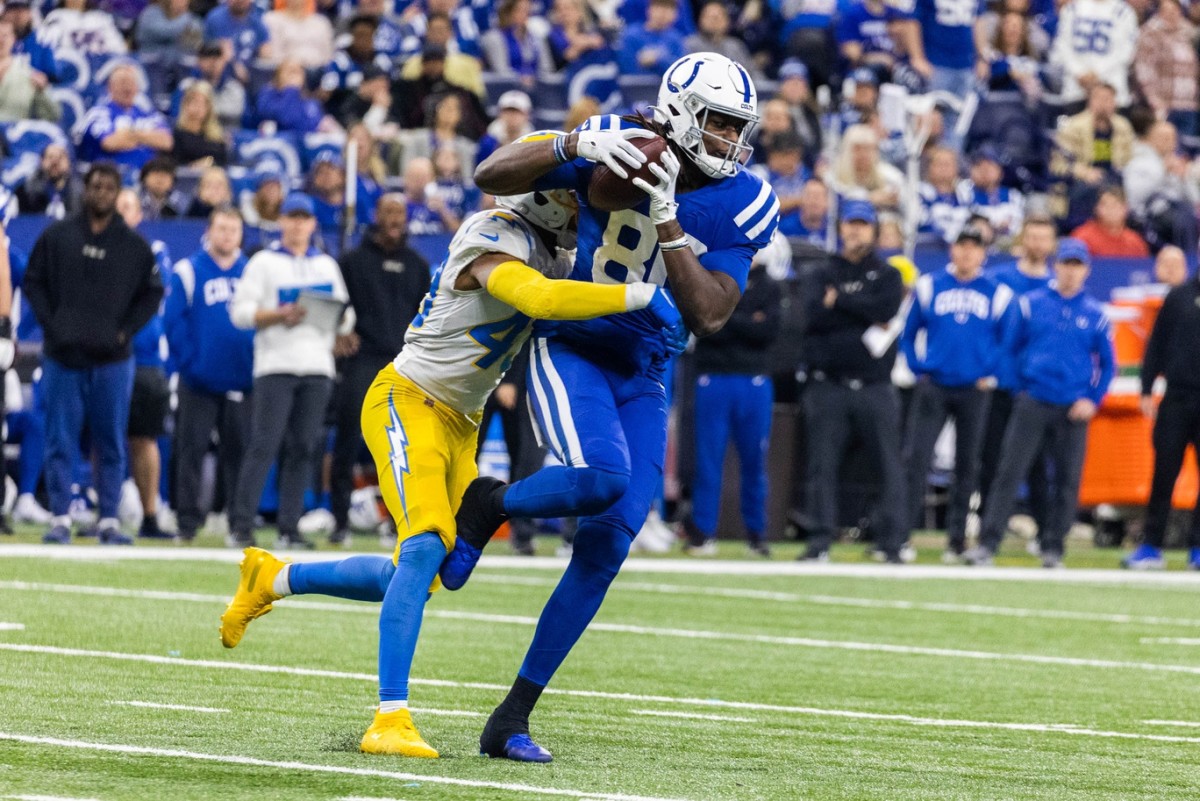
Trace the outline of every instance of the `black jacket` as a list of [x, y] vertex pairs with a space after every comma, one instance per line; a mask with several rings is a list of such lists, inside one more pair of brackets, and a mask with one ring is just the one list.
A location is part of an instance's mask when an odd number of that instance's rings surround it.
[[423, 257], [405, 245], [386, 253], [375, 241], [373, 228], [364, 235], [359, 247], [346, 253], [340, 261], [341, 270], [357, 320], [355, 330], [361, 341], [359, 354], [382, 359], [384, 363], [391, 360], [402, 348], [405, 334], [422, 299], [429, 289], [431, 280], [429, 265]]
[[739, 302], [725, 326], [716, 333], [698, 340], [696, 347], [696, 364], [699, 373], [758, 375], [770, 372], [768, 361], [769, 349], [778, 334], [780, 318], [780, 290], [777, 282], [768, 276], [764, 268], [755, 267], [750, 272], [746, 288]]
[[72, 369], [84, 369], [130, 357], [132, 336], [156, 314], [165, 291], [149, 244], [116, 215], [104, 230], [94, 235], [83, 213], [49, 225], [38, 238], [30, 257], [22, 288], [44, 333], [45, 354]]
[[[897, 349], [895, 341], [881, 358], [874, 358], [863, 343], [862, 336], [870, 326], [887, 324], [898, 312], [905, 293], [900, 273], [872, 252], [857, 265], [838, 255], [832, 255], [814, 278], [812, 296], [807, 299], [807, 323], [804, 353], [810, 375], [822, 374], [830, 380], [856, 380], [868, 383], [889, 382]], [[824, 294], [827, 287], [837, 288], [838, 296], [832, 308], [824, 307]]]
[[1142, 395], [1151, 394], [1153, 384], [1158, 375], [1165, 375], [1168, 386], [1200, 392], [1200, 297], [1200, 276], [1170, 291], [1158, 315], [1145, 352], [1141, 373]]
[[82, 207], [82, 183], [75, 175], [68, 177], [62, 189], [58, 189], [39, 172], [26, 179], [15, 191], [21, 214], [42, 214], [46, 212], [54, 197], [58, 195], [68, 215], [77, 213]]

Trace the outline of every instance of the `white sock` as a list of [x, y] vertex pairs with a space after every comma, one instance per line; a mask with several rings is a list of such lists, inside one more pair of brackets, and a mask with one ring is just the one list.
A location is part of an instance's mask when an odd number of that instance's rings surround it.
[[381, 701], [379, 705], [379, 712], [385, 714], [408, 708], [408, 704], [407, 700], [401, 700], [397, 701]]
[[273, 593], [281, 597], [291, 596], [292, 592], [289, 577], [291, 564], [286, 564], [275, 577], [273, 585]]
[[120, 529], [120, 521], [116, 518], [103, 518], [99, 520], [98, 527], [101, 530], [113, 529], [118, 530]]
[[71, 519], [69, 515], [55, 515], [52, 520], [52, 526], [61, 526], [69, 528], [71, 527]]

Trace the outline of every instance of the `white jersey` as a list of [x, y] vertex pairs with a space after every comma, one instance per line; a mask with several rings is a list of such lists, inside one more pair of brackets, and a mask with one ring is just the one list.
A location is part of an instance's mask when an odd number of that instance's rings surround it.
[[447, 405], [469, 416], [479, 412], [528, 338], [531, 328], [530, 318], [481, 289], [466, 291], [453, 288], [462, 270], [484, 253], [505, 253], [550, 278], [565, 278], [571, 271], [570, 261], [549, 250], [535, 228], [515, 213], [502, 208], [475, 213], [466, 219], [451, 242], [447, 257], [434, 274], [431, 287], [405, 337], [405, 346], [393, 363], [398, 372]]
[[1125, 0], [1071, 0], [1061, 10], [1050, 57], [1051, 63], [1061, 67], [1064, 73], [1061, 98], [1066, 104], [1086, 100], [1086, 94], [1078, 80], [1079, 76], [1092, 73], [1115, 88], [1118, 108], [1130, 105], [1129, 72], [1134, 56], [1138, 33], [1137, 14]]

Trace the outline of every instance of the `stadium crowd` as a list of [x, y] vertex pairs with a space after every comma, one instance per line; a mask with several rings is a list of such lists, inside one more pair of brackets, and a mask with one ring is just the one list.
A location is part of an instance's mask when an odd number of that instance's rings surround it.
[[[32, 399], [9, 415], [9, 441], [20, 442], [14, 517], [48, 526], [48, 542], [70, 540], [68, 509], [96, 485], [103, 541], [128, 542], [115, 521], [126, 452], [143, 513], [140, 535], [158, 537], [158, 498], [170, 499], [184, 540], [205, 525], [200, 499], [229, 511], [234, 542], [252, 539], [254, 507], [278, 455], [280, 531], [295, 546], [311, 544], [299, 529], [301, 507], [331, 506], [333, 542], [346, 542], [359, 440], [351, 430], [370, 376], [394, 356], [430, 278], [418, 239], [452, 235], [467, 215], [494, 202], [471, 183], [476, 165], [501, 146], [541, 127], [569, 130], [596, 113], [647, 111], [666, 68], [687, 52], [714, 51], [744, 63], [757, 83], [759, 116], [751, 162], [780, 198], [780, 231], [725, 332], [698, 341], [678, 380], [683, 427], [679, 476], [692, 509], [680, 515], [692, 553], [713, 553], [725, 442], [732, 436], [741, 461], [743, 522], [751, 548], [767, 555], [766, 458], [773, 400], [793, 398], [798, 374], [804, 395], [803, 484], [793, 517], [810, 538], [805, 558], [824, 559], [837, 530], [839, 469], [848, 443], [864, 442], [883, 485], [870, 515], [881, 557], [898, 562], [924, 510], [933, 446], [948, 417], [957, 423], [955, 480], [947, 512], [948, 561], [990, 562], [1026, 478], [1046, 566], [1060, 565], [1065, 532], [1073, 522], [1088, 421], [1103, 399], [1114, 364], [1106, 318], [1085, 285], [1089, 266], [1104, 258], [1151, 259], [1183, 321], [1160, 337], [1142, 380], [1145, 396], [1165, 373], [1175, 414], [1154, 433], [1158, 460], [1148, 543], [1132, 555], [1133, 566], [1161, 565], [1162, 518], [1186, 443], [1200, 438], [1192, 376], [1172, 361], [1197, 325], [1178, 296], [1194, 289], [1200, 185], [1197, 36], [1200, 5], [1122, 0], [897, 0], [706, 0], [396, 0], [222, 0], [65, 0], [60, 4], [7, 0], [0, 16], [0, 116], [6, 213], [66, 220], [46, 230], [88, 238], [86, 220], [120, 218], [127, 226], [189, 218], [207, 223], [194, 253], [168, 253], [163, 241], [146, 243], [167, 301], [145, 327], [124, 311], [97, 329], [114, 338], [80, 354], [79, 333], [61, 320], [46, 271], [64, 269], [47, 251], [67, 239], [44, 233], [29, 258], [9, 244], [24, 377], [37, 370]], [[354, 310], [305, 343], [299, 306], [254, 305], [243, 271], [255, 250], [260, 297], [270, 295], [270, 260], [306, 259]], [[493, 399], [515, 473], [536, 469], [541, 457], [521, 409], [523, 371], [518, 364]], [[123, 403], [97, 405], [86, 389], [94, 379], [132, 387]], [[128, 379], [101, 370], [131, 347], [138, 365]], [[114, 177], [125, 187], [108, 206], [92, 183]], [[216, 477], [201, 475], [213, 433], [220, 429]], [[982, 515], [980, 546], [965, 550], [969, 512]], [[86, 417], [94, 470], [74, 446]], [[514, 546], [529, 549], [532, 528], [515, 526]], [[1192, 565], [1200, 568], [1200, 528], [1193, 526]], [[128, 443], [111, 427], [128, 415]], [[917, 279], [912, 254], [934, 269]], [[35, 499], [44, 475], [49, 512]]]

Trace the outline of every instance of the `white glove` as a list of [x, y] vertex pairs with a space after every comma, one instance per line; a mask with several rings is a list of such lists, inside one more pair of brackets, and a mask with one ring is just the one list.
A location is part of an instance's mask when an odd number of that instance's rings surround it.
[[12, 339], [0, 338], [0, 372], [5, 371], [12, 367], [15, 359], [15, 343]]
[[653, 224], [659, 225], [675, 219], [678, 205], [675, 199], [676, 183], [681, 164], [671, 150], [667, 148], [660, 157], [658, 163], [651, 163], [648, 167], [649, 171], [658, 179], [658, 183], [653, 186], [641, 178], [634, 179], [632, 183], [650, 196], [650, 217]]
[[629, 140], [643, 138], [651, 138], [656, 135], [643, 129], [626, 129], [618, 131], [606, 131], [586, 130], [578, 132], [577, 141], [577, 152], [579, 156], [589, 161], [602, 163], [622, 179], [628, 178], [628, 173], [625, 167], [640, 168], [646, 161], [646, 156]]

